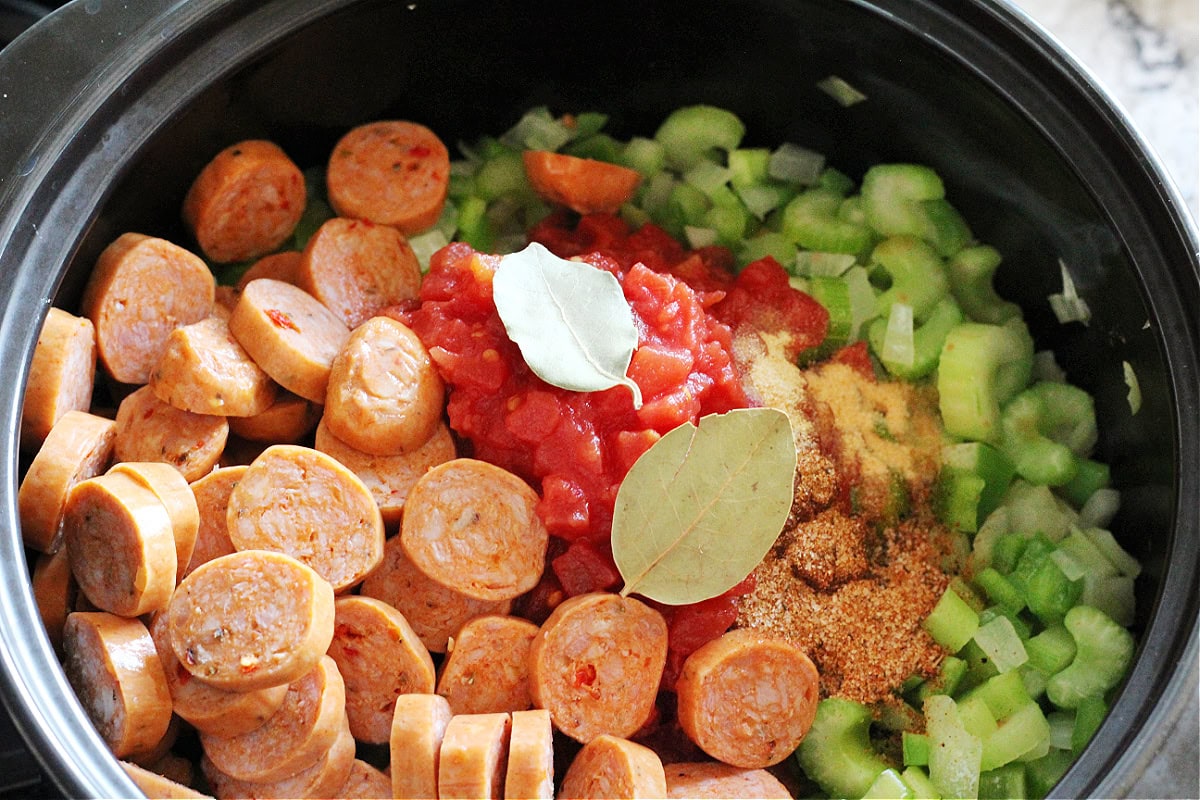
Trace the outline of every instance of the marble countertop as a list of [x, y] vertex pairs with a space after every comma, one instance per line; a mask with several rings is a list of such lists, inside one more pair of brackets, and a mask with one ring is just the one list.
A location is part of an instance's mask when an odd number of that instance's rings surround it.
[[[1048, 32], [1084, 66], [1124, 111], [1176, 184], [1193, 219], [1200, 219], [1200, 164], [1200, 107], [1197, 102], [1200, 85], [1200, 4], [1195, 0], [1008, 0]], [[1200, 798], [1200, 687], [1196, 687], [1161, 752], [1147, 768], [1129, 795], [1136, 798]]]

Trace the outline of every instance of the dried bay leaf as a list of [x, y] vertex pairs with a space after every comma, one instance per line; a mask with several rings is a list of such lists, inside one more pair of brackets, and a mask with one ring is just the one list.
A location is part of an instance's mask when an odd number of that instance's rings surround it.
[[665, 604], [684, 605], [720, 595], [746, 577], [768, 552], [785, 523], [792, 502], [797, 455], [789, 418], [781, 410], [754, 407], [702, 417], [698, 426], [687, 423], [670, 431], [641, 456], [624, 479], [617, 494], [611, 538], [614, 559], [625, 583], [622, 595], [636, 593]]
[[626, 373], [639, 340], [633, 317], [618, 280], [610, 273], [588, 264], [559, 258], [539, 243], [532, 243], [523, 250], [503, 257], [493, 277], [493, 300], [510, 339], [517, 344], [526, 363], [537, 376], [549, 384], [573, 391], [590, 392], [625, 385], [631, 390], [635, 409], [643, 404], [639, 387]]

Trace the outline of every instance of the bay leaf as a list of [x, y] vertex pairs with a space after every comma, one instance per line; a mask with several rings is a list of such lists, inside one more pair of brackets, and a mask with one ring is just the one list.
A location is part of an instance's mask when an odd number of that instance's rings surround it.
[[792, 504], [797, 454], [789, 416], [774, 408], [752, 408], [705, 416], [695, 426], [688, 422], [668, 432], [636, 461], [618, 489], [611, 538], [614, 560], [625, 583], [622, 595], [634, 593], [671, 605], [689, 604], [720, 595], [746, 577], [767, 553], [783, 527]]
[[639, 338], [631, 310], [615, 275], [585, 263], [560, 258], [535, 241], [519, 252], [503, 256], [493, 278], [493, 300], [509, 337], [516, 343], [530, 369], [545, 382], [571, 391], [590, 392], [625, 385], [633, 392], [634, 409], [642, 405], [640, 387], [626, 374]]

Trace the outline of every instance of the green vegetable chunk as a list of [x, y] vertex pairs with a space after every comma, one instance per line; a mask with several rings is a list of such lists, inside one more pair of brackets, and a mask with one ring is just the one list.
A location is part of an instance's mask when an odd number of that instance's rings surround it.
[[819, 703], [812, 727], [796, 752], [796, 757], [805, 774], [832, 797], [861, 798], [882, 772], [890, 767], [874, 750], [869, 738], [871, 714], [868, 708], [858, 703], [838, 697], [829, 697]]
[[1019, 393], [1004, 407], [1001, 421], [1003, 450], [1013, 460], [1018, 474], [1031, 483], [1052, 486], [1062, 486], [1074, 479], [1079, 468], [1079, 458], [1090, 450], [1098, 436], [1093, 400], [1087, 392], [1072, 385], [1053, 382], [1040, 382]]
[[945, 199], [944, 185], [936, 172], [927, 167], [910, 164], [885, 164], [872, 167], [864, 176], [862, 189], [867, 221], [876, 231], [885, 236], [906, 235], [922, 238], [942, 256], [950, 256], [957, 252], [971, 240], [970, 230], [961, 216]]
[[968, 317], [973, 321], [991, 324], [1001, 324], [1013, 318], [1021, 317], [1020, 307], [999, 297], [993, 286], [993, 277], [1002, 260], [999, 251], [988, 245], [978, 245], [961, 249], [947, 263], [951, 289], [956, 299]]
[[964, 321], [962, 313], [952, 297], [945, 296], [933, 307], [925, 321], [912, 330], [912, 357], [906, 363], [885, 357], [887, 352], [888, 320], [876, 319], [868, 327], [868, 337], [872, 348], [890, 374], [911, 381], [927, 376], [935, 370], [948, 332]]
[[818, 187], [806, 190], [792, 199], [782, 211], [780, 232], [804, 249], [835, 253], [857, 254], [869, 247], [873, 239], [872, 231], [864, 225], [840, 219], [837, 212], [844, 201], [842, 196], [835, 191]]
[[959, 716], [957, 705], [951, 698], [941, 695], [934, 695], [927, 699], [924, 706], [928, 734], [931, 740], [929, 774], [932, 781], [944, 797], [969, 798], [977, 796], [982, 750], [982, 743], [979, 737], [968, 732]]
[[863, 800], [910, 800], [916, 796], [912, 790], [894, 768], [888, 768], [879, 774], [862, 796]]
[[976, 323], [962, 323], [947, 333], [939, 360], [937, 384], [939, 395], [939, 405], [947, 433], [963, 439], [995, 443], [1001, 439], [1001, 406], [1026, 385], [1032, 370], [1033, 343], [1023, 323], [1016, 321], [1001, 326]]
[[667, 165], [679, 171], [686, 171], [717, 151], [729, 151], [738, 147], [745, 133], [745, 127], [739, 118], [730, 111], [709, 105], [695, 105], [677, 109], [666, 118], [656, 132], [654, 138], [664, 146]]
[[1070, 665], [1051, 677], [1046, 688], [1047, 696], [1057, 707], [1077, 710], [1087, 697], [1102, 695], [1121, 681], [1132, 660], [1135, 645], [1132, 635], [1100, 610], [1080, 604], [1066, 613], [1063, 623], [1074, 639], [1077, 647], [1076, 654]]
[[979, 614], [951, 588], [947, 588], [922, 625], [938, 643], [951, 652], [956, 652], [972, 638], [979, 626]]

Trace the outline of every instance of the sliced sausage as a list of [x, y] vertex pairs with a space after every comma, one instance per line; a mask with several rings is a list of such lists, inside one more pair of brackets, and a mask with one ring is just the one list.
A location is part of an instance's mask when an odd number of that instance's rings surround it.
[[609, 593], [591, 593], [573, 597], [559, 604], [544, 622], [530, 650], [530, 688], [534, 705], [548, 710], [557, 729], [584, 744], [602, 733], [624, 738], [635, 733], [652, 713], [665, 663], [667, 647], [667, 626], [661, 614], [638, 600]]
[[818, 700], [818, 673], [806, 653], [786, 640], [767, 636], [753, 629], [735, 629], [700, 647], [686, 659], [676, 683], [678, 721], [685, 732], [702, 750], [722, 762], [749, 769], [767, 767], [780, 762], [795, 750], [812, 726]]
[[247, 417], [232, 417], [228, 418], [231, 433], [249, 441], [269, 444], [282, 443], [296, 443], [313, 431], [321, 417], [323, 407], [289, 392], [279, 391], [273, 404], [258, 414]]
[[251, 358], [230, 332], [228, 323], [219, 317], [211, 316], [203, 320], [177, 328], [169, 336], [162, 356], [151, 374], [149, 384], [158, 399], [173, 406], [193, 413], [231, 417], [253, 416], [267, 410], [275, 400], [278, 386]]
[[318, 403], [324, 403], [330, 366], [351, 332], [342, 320], [306, 291], [288, 283], [268, 278], [261, 278], [250, 282], [244, 287], [229, 319], [229, 326], [233, 335], [251, 357], [269, 376], [286, 389], [308, 400]]
[[252, 462], [230, 495], [227, 516], [228, 535], [238, 550], [261, 549], [287, 553], [313, 568], [339, 592], [356, 585], [381, 562], [385, 537], [381, 515], [368, 489], [357, 476], [330, 456], [313, 449], [296, 445], [275, 445], [268, 448]]
[[113, 421], [82, 411], [68, 411], [56, 424], [31, 462], [18, 490], [18, 507], [23, 543], [39, 552], [57, 552], [62, 540], [62, 518], [68, 494], [76, 483], [103, 473], [112, 458], [117, 428]]
[[131, 762], [122, 760], [120, 764], [122, 768], [139, 789], [149, 798], [158, 798], [162, 800], [187, 800], [207, 798], [211, 800], [212, 796], [201, 793], [184, 784]]
[[409, 693], [431, 693], [434, 687], [435, 669], [429, 652], [400, 612], [380, 600], [361, 596], [345, 596], [336, 600], [334, 635], [328, 653], [338, 665], [345, 681], [346, 691], [345, 707], [351, 730], [357, 740], [377, 744], [386, 744], [389, 740], [396, 696]]
[[420, 339], [403, 323], [388, 317], [373, 317], [355, 328], [345, 346], [332, 363], [323, 419], [331, 434], [357, 450], [374, 455], [389, 456], [415, 451], [425, 444], [442, 423], [445, 404], [445, 386]]
[[602, 213], [615, 214], [622, 205], [632, 199], [641, 181], [641, 175], [635, 170], [611, 163], [543, 150], [527, 150], [522, 154], [525, 171], [531, 186], [543, 198], [550, 202], [565, 206], [581, 214]]
[[117, 461], [159, 461], [174, 465], [188, 482], [196, 480], [213, 469], [218, 463], [228, 437], [228, 425], [224, 417], [190, 412], [175, 407], [158, 399], [149, 386], [143, 386], [122, 399], [117, 411], [114, 455]]
[[505, 800], [551, 800], [554, 796], [554, 766], [553, 729], [549, 713], [542, 708], [512, 712], [508, 758], [504, 788]]
[[170, 754], [171, 750], [178, 742], [180, 733], [184, 725], [183, 721], [176, 715], [172, 714], [170, 721], [164, 734], [154, 745], [134, 753], [128, 754], [125, 759], [147, 768], [160, 762]]
[[514, 598], [532, 589], [543, 573], [548, 533], [537, 512], [538, 496], [530, 486], [512, 473], [486, 462], [461, 457], [434, 467], [425, 473], [410, 490], [401, 527], [400, 539], [409, 559], [430, 578], [465, 595], [490, 602]]
[[333, 634], [334, 598], [331, 585], [310, 568], [286, 554], [264, 551], [245, 551], [223, 556], [199, 567], [180, 583], [168, 607], [171, 644], [179, 661], [194, 676], [213, 686], [234, 691], [249, 691], [296, 681], [311, 671], [325, 654]]
[[430, 228], [440, 216], [449, 187], [449, 155], [445, 144], [429, 128], [412, 122], [387, 120], [369, 123], [355, 128], [344, 135], [334, 147], [326, 171], [326, 181], [330, 204], [339, 216], [370, 220], [376, 223], [393, 226], [407, 235]]
[[100, 255], [85, 288], [81, 304], [82, 314], [95, 325], [98, 354], [102, 365], [115, 382], [129, 384], [145, 384], [162, 354], [168, 336], [176, 327], [196, 322], [210, 315], [214, 301], [215, 281], [204, 261], [194, 254], [166, 240], [135, 233], [125, 233], [112, 242]]
[[164, 737], [171, 722], [171, 702], [164, 674], [148, 630], [139, 620], [101, 612], [74, 612], [68, 616], [64, 629], [64, 670], [68, 680], [98, 732], [116, 757], [121, 758], [150, 749]]
[[360, 589], [361, 595], [377, 598], [400, 610], [428, 649], [436, 654], [446, 652], [449, 639], [470, 619], [485, 614], [507, 614], [511, 609], [512, 601], [479, 601], [445, 587], [424, 575], [406, 556], [399, 537], [395, 536], [385, 542], [383, 558], [378, 568], [364, 580]]
[[163, 504], [171, 521], [177, 561], [176, 578], [181, 580], [193, 554], [200, 524], [200, 514], [195, 494], [180, 472], [170, 465], [160, 462], [119, 462], [110, 468], [109, 473], [118, 473], [128, 475], [153, 492]]
[[30, 365], [22, 409], [20, 440], [21, 450], [34, 452], [43, 442], [56, 422], [70, 410], [88, 411], [93, 393], [96, 355], [95, 328], [89, 319], [51, 307], [41, 329]]
[[393, 797], [392, 788], [392, 782], [390, 776], [362, 760], [355, 759], [350, 772], [344, 784], [330, 796], [344, 800], [389, 800]]
[[732, 800], [736, 798], [757, 798], [781, 800], [791, 800], [792, 795], [778, 779], [765, 769], [745, 769], [718, 762], [684, 762], [665, 765], [666, 797], [684, 800], [698, 800], [705, 798]]
[[490, 615], [469, 620], [459, 631], [451, 644], [447, 658], [443, 662], [437, 685], [437, 693], [447, 698], [455, 714], [521, 711], [531, 707], [528, 676], [529, 650], [539, 627], [528, 621], [517, 617]]
[[316, 764], [329, 749], [347, 724], [344, 683], [334, 660], [325, 655], [308, 674], [290, 684], [281, 707], [262, 725], [248, 732], [230, 737], [201, 734], [200, 741], [206, 755], [217, 769], [233, 778], [253, 782], [273, 782], [293, 775]]
[[239, 291], [252, 280], [259, 278], [270, 278], [295, 285], [301, 260], [301, 252], [297, 250], [290, 250], [269, 254], [259, 259], [246, 270], [238, 280], [236, 287]]
[[293, 775], [276, 781], [252, 782], [237, 780], [220, 771], [206, 755], [201, 757], [201, 769], [218, 798], [245, 798], [291, 800], [302, 798], [327, 798], [336, 797], [335, 793], [346, 781], [350, 774], [356, 755], [355, 741], [345, 724], [330, 748], [311, 766]]
[[123, 616], [137, 616], [162, 608], [169, 600], [175, 587], [177, 564], [173, 523], [167, 510], [157, 495], [138, 480], [122, 473], [109, 473], [77, 483], [68, 497], [63, 520], [64, 541], [73, 574], [81, 592], [98, 608]]
[[440, 749], [438, 767], [438, 797], [471, 800], [500, 798], [502, 794], [508, 748], [511, 719], [509, 713], [490, 713], [486, 714], [465, 714], [453, 716], [446, 728]]
[[665, 774], [661, 761], [655, 752], [644, 746], [616, 736], [601, 734], [583, 746], [573, 760], [565, 773], [558, 797], [564, 800], [590, 800], [594, 798], [662, 798], [666, 796]]
[[356, 474], [369, 489], [379, 507], [386, 530], [398, 530], [404, 506], [409, 492], [419, 477], [432, 467], [456, 458], [456, 445], [448, 427], [444, 422], [439, 424], [426, 442], [411, 452], [390, 456], [378, 456], [362, 452], [348, 445], [329, 432], [323, 422], [317, 425], [314, 440], [314, 447], [336, 459]]
[[191, 558], [186, 568], [181, 574], [180, 581], [201, 565], [218, 557], [235, 552], [235, 548], [229, 538], [227, 526], [227, 514], [229, 495], [245, 472], [247, 465], [217, 468], [189, 485], [197, 504], [199, 523], [196, 539]]
[[390, 736], [390, 768], [394, 797], [409, 800], [427, 800], [438, 797], [439, 755], [445, 732], [452, 717], [451, 710], [443, 697], [433, 694], [405, 694], [396, 698], [393, 721]]
[[41, 553], [36, 558], [31, 578], [31, 587], [37, 607], [51, 645], [61, 656], [63, 627], [67, 616], [74, 608], [78, 587], [71, 572], [69, 560], [66, 551], [61, 548], [53, 554]]
[[182, 216], [205, 255], [215, 262], [222, 263], [245, 261], [275, 250], [290, 236], [300, 219], [306, 204], [306, 188], [302, 172], [278, 145], [265, 140], [245, 140], [227, 147], [206, 164], [189, 188], [183, 203]]
[[148, 626], [164, 671], [175, 714], [190, 724], [200, 733], [214, 736], [233, 737], [260, 728], [281, 707], [287, 694], [289, 685], [285, 684], [247, 691], [229, 691], [211, 686], [196, 678], [180, 664], [171, 643], [168, 612], [162, 611], [153, 614]]
[[417, 257], [403, 234], [393, 227], [364, 220], [335, 217], [323, 223], [306, 244], [296, 275], [296, 284], [331, 310], [352, 330], [385, 307], [416, 298], [422, 274]]

